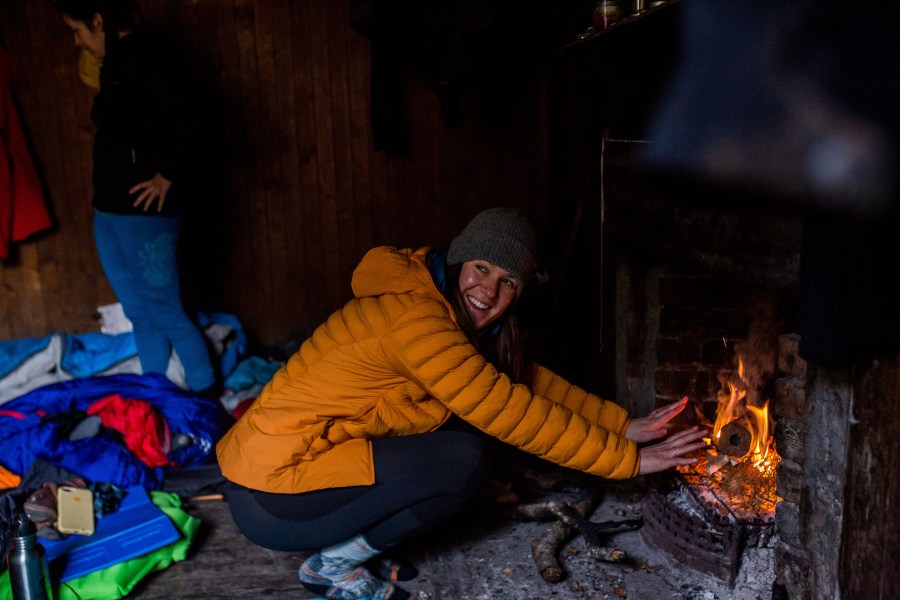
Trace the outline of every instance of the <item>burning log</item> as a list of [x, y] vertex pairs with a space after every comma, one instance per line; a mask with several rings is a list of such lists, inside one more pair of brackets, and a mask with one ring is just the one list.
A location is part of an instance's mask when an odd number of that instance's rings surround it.
[[751, 450], [752, 434], [748, 428], [739, 424], [735, 420], [723, 426], [715, 445], [717, 452], [721, 455], [727, 455], [736, 458], [740, 458], [748, 454]]

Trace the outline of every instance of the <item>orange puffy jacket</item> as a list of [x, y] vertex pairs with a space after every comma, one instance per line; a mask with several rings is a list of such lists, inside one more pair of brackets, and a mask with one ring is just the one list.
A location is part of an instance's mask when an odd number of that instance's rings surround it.
[[275, 375], [255, 402], [217, 444], [218, 459], [225, 477], [246, 487], [277, 493], [296, 493], [326, 488], [373, 484], [375, 479], [370, 439], [433, 432], [453, 413], [492, 436], [555, 463], [608, 478], [621, 479], [635, 476], [640, 466], [637, 445], [623, 436], [630, 419], [623, 408], [574, 386], [545, 368], [537, 367], [533, 385], [514, 384], [480, 355], [458, 328], [452, 309], [433, 282], [426, 260], [428, 247], [417, 251], [380, 247], [370, 250], [353, 273], [352, 286], [356, 297], [330, 316]]

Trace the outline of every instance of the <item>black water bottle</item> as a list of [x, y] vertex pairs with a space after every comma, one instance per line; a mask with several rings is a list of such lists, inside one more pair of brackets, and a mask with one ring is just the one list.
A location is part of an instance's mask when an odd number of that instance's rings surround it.
[[34, 523], [22, 512], [17, 512], [11, 521], [7, 538], [9, 547], [8, 558], [8, 568], [13, 600], [49, 600], [53, 599], [43, 546], [38, 542]]

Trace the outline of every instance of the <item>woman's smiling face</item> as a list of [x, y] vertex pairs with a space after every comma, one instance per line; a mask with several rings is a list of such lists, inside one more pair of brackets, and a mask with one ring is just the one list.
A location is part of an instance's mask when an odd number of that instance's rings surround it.
[[485, 260], [475, 260], [462, 263], [459, 281], [459, 288], [463, 296], [466, 309], [477, 331], [482, 330], [502, 316], [515, 300], [520, 282], [508, 271]]

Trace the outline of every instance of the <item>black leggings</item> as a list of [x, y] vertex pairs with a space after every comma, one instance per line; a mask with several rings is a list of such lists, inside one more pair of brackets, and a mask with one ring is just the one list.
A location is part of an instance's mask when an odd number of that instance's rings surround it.
[[298, 494], [277, 494], [253, 490], [231, 483], [225, 490], [235, 523], [243, 534], [254, 543], [265, 548], [282, 551], [303, 551], [323, 548], [362, 534], [375, 549], [384, 550], [440, 523], [457, 513], [481, 490], [489, 475], [488, 451], [483, 435], [463, 430], [441, 430], [430, 433], [375, 440], [373, 446], [376, 480], [375, 485], [328, 489]]

